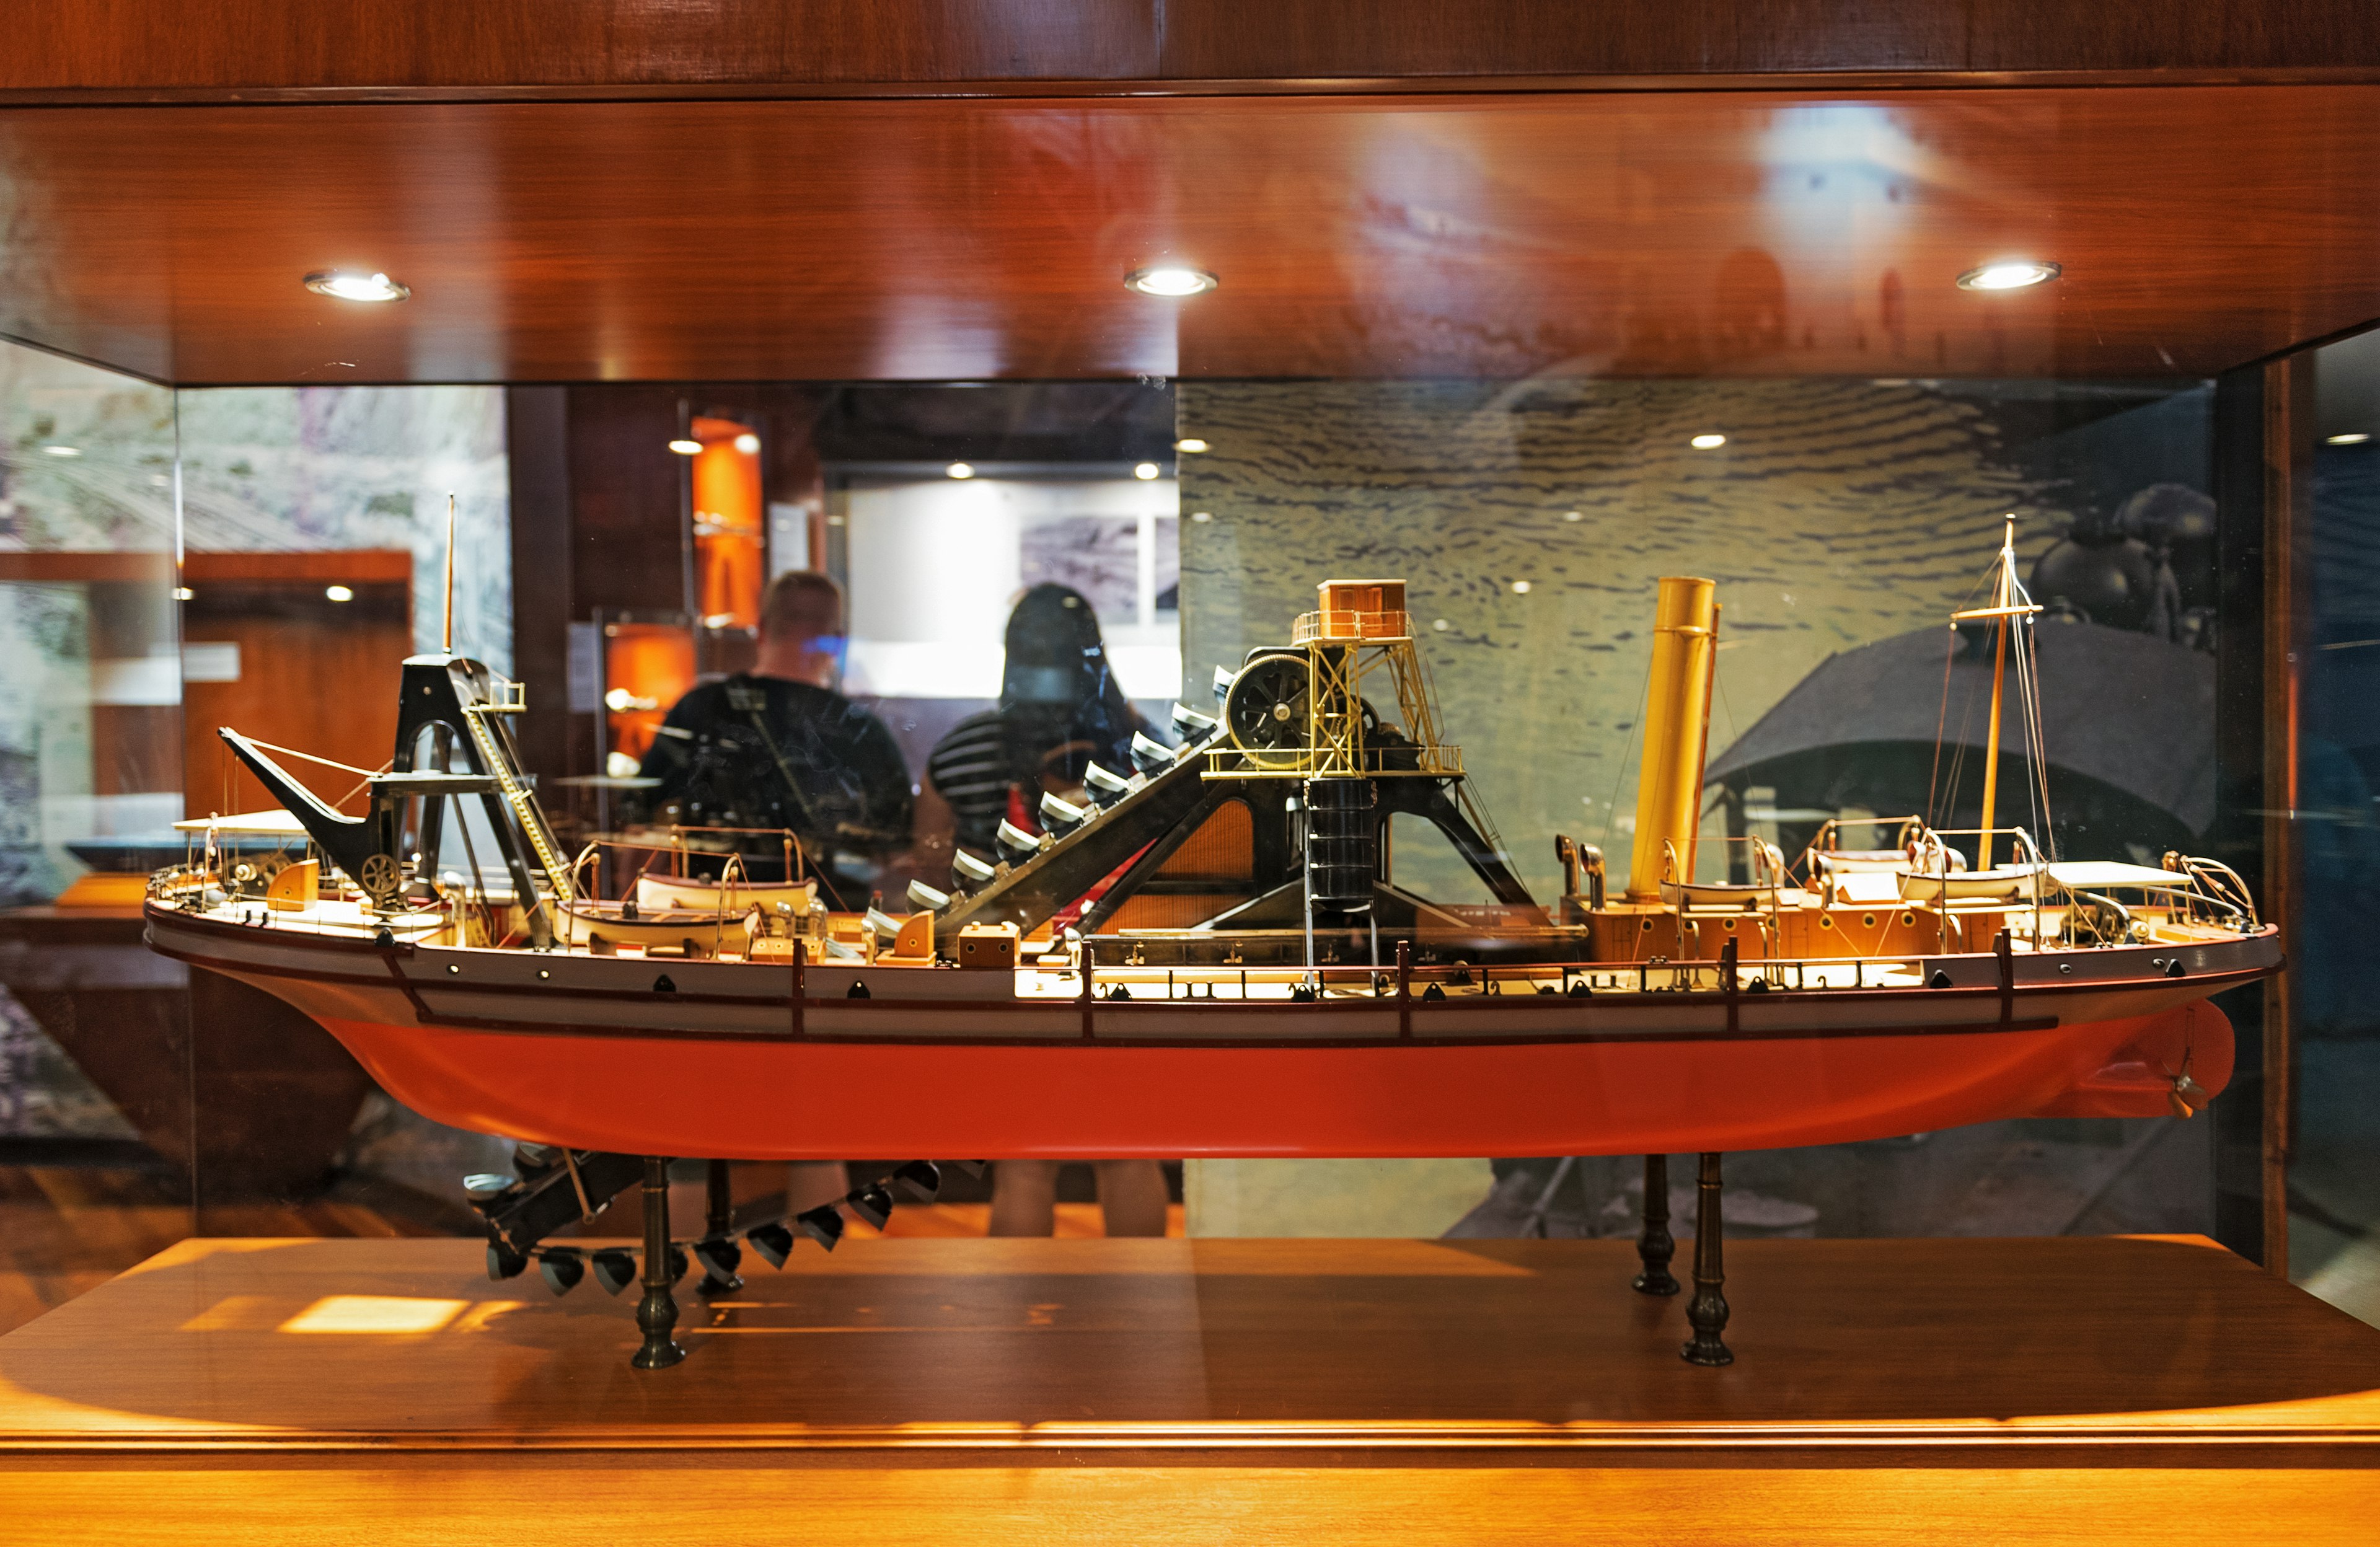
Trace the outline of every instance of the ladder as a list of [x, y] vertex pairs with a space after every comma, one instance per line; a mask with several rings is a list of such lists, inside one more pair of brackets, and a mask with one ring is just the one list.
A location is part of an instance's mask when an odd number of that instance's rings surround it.
[[518, 713], [525, 709], [517, 683], [512, 683], [512, 693], [504, 700], [462, 705], [466, 725], [480, 759], [498, 786], [499, 792], [525, 832], [558, 903], [567, 904], [575, 895], [569, 873], [535, 800], [515, 774], [509, 749], [500, 743], [497, 728], [483, 718], [489, 714]]

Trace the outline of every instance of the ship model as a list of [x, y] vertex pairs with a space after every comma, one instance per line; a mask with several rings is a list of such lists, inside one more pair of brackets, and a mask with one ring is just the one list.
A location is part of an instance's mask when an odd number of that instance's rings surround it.
[[[1664, 1156], [1701, 1155], [1690, 1361], [1724, 1364], [1719, 1158], [1724, 1151], [1869, 1139], [2023, 1115], [2189, 1115], [2228, 1079], [2232, 1035], [2208, 996], [2277, 970], [2278, 946], [2239, 878], [2216, 861], [2168, 854], [2161, 867], [2060, 859], [1996, 815], [1988, 782], [1980, 830], [1937, 831], [1919, 818], [1830, 825], [1791, 862], [1767, 843], [1700, 838], [1702, 779], [1719, 611], [1710, 580], [1661, 580], [1627, 884], [1609, 890], [1597, 847], [1558, 836], [1563, 893], [1540, 903], [1514, 871], [1449, 741], [1398, 579], [1327, 580], [1287, 640], [1216, 674], [1214, 713], [1175, 705], [1179, 747], [1137, 737], [1131, 768], [1089, 767], [1080, 800], [1045, 797], [1038, 833], [1003, 822], [995, 854], [959, 854], [950, 892], [912, 883], [906, 909], [832, 910], [791, 848], [783, 876], [698, 875], [662, 851], [564, 854], [508, 733], [522, 687], [448, 651], [404, 662], [396, 746], [359, 816], [338, 811], [233, 728], [221, 737], [306, 831], [305, 855], [232, 871], [205, 853], [152, 879], [145, 911], [153, 948], [271, 991], [322, 1022], [397, 1100], [439, 1122], [518, 1139], [516, 1175], [470, 1178], [499, 1277], [537, 1263], [558, 1293], [593, 1270], [615, 1294], [642, 1274], [640, 1368], [675, 1362], [674, 1285], [699, 1260], [706, 1294], [735, 1286], [742, 1240], [780, 1266], [800, 1235], [832, 1247], [847, 1211], [880, 1225], [898, 1185], [930, 1193], [935, 1163], [893, 1163], [843, 1201], [786, 1219], [737, 1222], [727, 1203], [724, 1163], [899, 1154], [1050, 1158], [1633, 1153], [1648, 1157], [1639, 1289], [1674, 1295]], [[1496, 901], [1438, 904], [1398, 883], [1388, 824], [1400, 814], [1437, 827]], [[2001, 690], [2013, 654], [2024, 722], [2031, 613], [2006, 542], [1985, 605], [1958, 618], [1998, 634], [1988, 780], [1997, 777]], [[439, 877], [441, 825], [453, 803], [478, 802], [510, 883]], [[641, 1183], [643, 1248], [596, 1250], [548, 1238]], [[705, 1228], [674, 1238], [668, 1220], [667, 1157], [712, 1161]]]

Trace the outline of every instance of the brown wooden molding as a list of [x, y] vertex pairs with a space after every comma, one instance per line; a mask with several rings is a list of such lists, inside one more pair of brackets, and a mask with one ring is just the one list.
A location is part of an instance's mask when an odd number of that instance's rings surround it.
[[697, 9], [654, 0], [560, 8], [530, 0], [422, 0], [399, 7], [360, 0], [197, 0], [175, 6], [125, 6], [103, 0], [53, 0], [11, 19], [10, 48], [0, 54], [0, 102], [20, 105], [359, 100], [575, 100], [632, 97], [1176, 94], [1277, 91], [1574, 90], [1777, 85], [1779, 76], [1828, 78], [1852, 91], [1919, 84], [2045, 84], [2155, 76], [2192, 81], [2338, 79], [2380, 69], [2380, 35], [2360, 0], [2139, 0], [2127, 6], [2044, 6], [2025, 0], [1840, 0], [1817, 7], [1783, 0], [1510, 0], [1489, 7], [1419, 0], [723, 0]]
[[59, 108], [370, 105], [390, 104], [783, 103], [889, 101], [994, 101], [1389, 96], [1497, 96], [1796, 91], [1844, 95], [1873, 92], [1977, 91], [2096, 87], [2168, 88], [2350, 85], [2380, 83], [2380, 62], [2366, 65], [2149, 70], [1856, 70], [1762, 73], [1273, 78], [1257, 79], [1044, 79], [676, 84], [325, 86], [252, 88], [0, 88], [0, 108]]

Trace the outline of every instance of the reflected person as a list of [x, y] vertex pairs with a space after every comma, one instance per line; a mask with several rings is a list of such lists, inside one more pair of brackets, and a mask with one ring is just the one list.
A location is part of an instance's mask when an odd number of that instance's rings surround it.
[[838, 692], [844, 641], [844, 600], [840, 589], [825, 575], [798, 570], [779, 576], [765, 593], [754, 668], [691, 689], [671, 709], [639, 770], [661, 783], [650, 793], [649, 810], [662, 822], [769, 830], [737, 839], [756, 877], [773, 876], [782, 847], [775, 830], [793, 831], [835, 906], [862, 907], [881, 859], [908, 842], [914, 802], [907, 767], [893, 736], [879, 718]]
[[[1085, 768], [1092, 760], [1118, 772], [1130, 771], [1132, 737], [1149, 728], [1123, 694], [1111, 668], [1096, 614], [1082, 594], [1058, 583], [1041, 583], [1024, 592], [1007, 623], [1001, 697], [994, 707], [959, 722], [928, 758], [928, 792], [948, 807], [956, 844], [992, 857], [997, 828], [1003, 818], [1026, 832], [1039, 832], [1041, 795], [1081, 800]], [[1127, 1160], [1092, 1162], [1107, 1236], [1162, 1236], [1166, 1227], [1168, 1188], [1158, 1161]], [[1003, 1159], [994, 1164], [990, 1235], [1048, 1236], [1053, 1233], [1059, 1162]]]

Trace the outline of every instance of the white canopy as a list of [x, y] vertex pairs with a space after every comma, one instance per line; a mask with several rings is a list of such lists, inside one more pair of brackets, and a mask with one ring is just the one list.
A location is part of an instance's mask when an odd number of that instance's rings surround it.
[[277, 808], [267, 811], [189, 819], [174, 822], [174, 829], [180, 832], [275, 836], [297, 839], [306, 837], [305, 830], [295, 815]]

